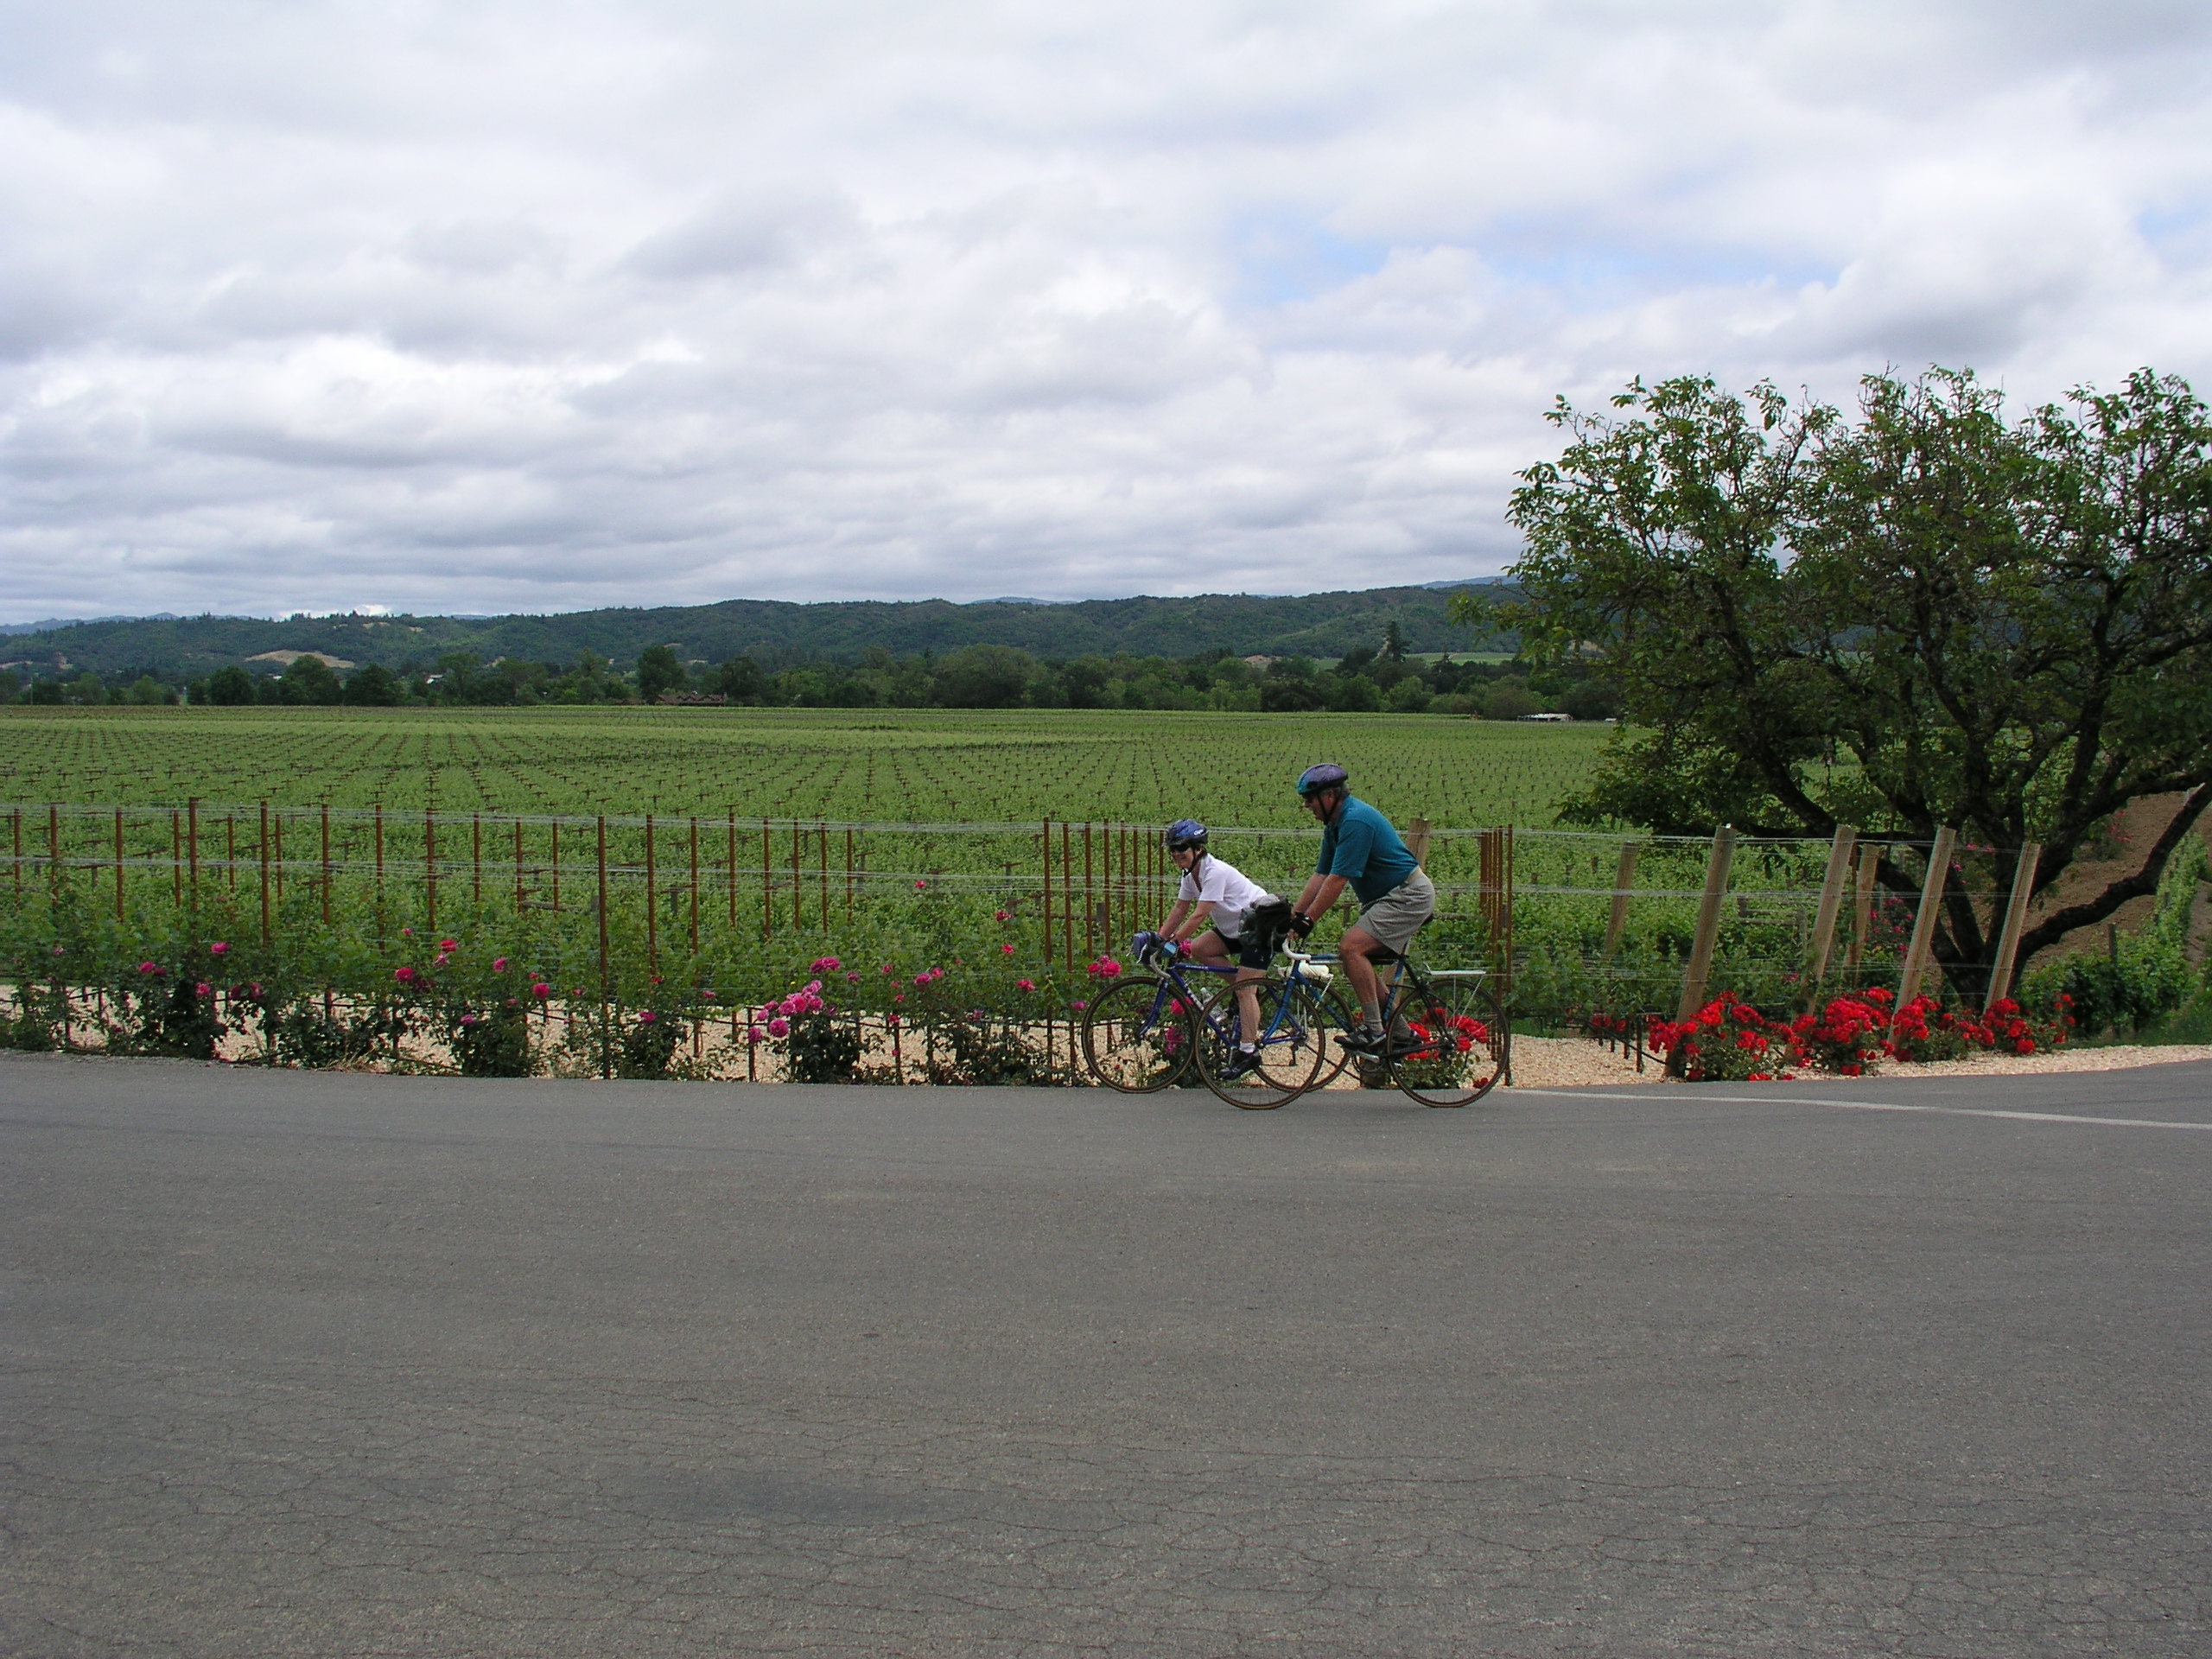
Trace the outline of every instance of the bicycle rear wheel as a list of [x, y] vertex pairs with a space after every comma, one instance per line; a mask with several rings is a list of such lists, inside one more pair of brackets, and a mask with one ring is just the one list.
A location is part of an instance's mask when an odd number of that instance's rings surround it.
[[1086, 1065], [1099, 1084], [1124, 1094], [1149, 1094], [1173, 1085], [1191, 1065], [1198, 1030], [1188, 1001], [1167, 982], [1153, 976], [1121, 979], [1092, 998], [1080, 1032]]
[[1235, 1078], [1223, 1075], [1237, 1051], [1238, 1011], [1233, 987], [1224, 986], [1209, 1000], [1198, 1032], [1197, 1058], [1200, 1077], [1217, 1096], [1243, 1110], [1274, 1109], [1314, 1086], [1326, 1058], [1320, 1032], [1314, 1027], [1310, 1009], [1301, 1005], [1283, 1007], [1281, 986], [1266, 982], [1257, 987], [1261, 1036], [1255, 1067]]
[[1496, 994], [1487, 979], [1436, 979], [1407, 982], [1391, 1023], [1391, 1045], [1387, 1064], [1391, 1080], [1408, 1096], [1431, 1107], [1463, 1107], [1488, 1094], [1502, 1077], [1510, 1030]]

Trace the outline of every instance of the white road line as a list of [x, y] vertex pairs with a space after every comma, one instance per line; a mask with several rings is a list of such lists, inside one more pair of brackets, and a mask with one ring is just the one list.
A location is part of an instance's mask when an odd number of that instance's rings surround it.
[[2155, 1128], [2212, 1133], [2212, 1123], [2158, 1120], [2144, 1120], [2040, 1112], [1831, 1099], [1804, 1096], [1726, 1096], [1686, 1095], [1670, 1090], [1661, 1095], [1648, 1088], [1628, 1093], [1531, 1088], [1513, 1090], [1512, 1096], [1543, 1095], [1570, 1098], [1618, 1100], [1651, 1100], [1712, 1103], [1770, 1103], [1815, 1106], [1854, 1110], [1967, 1116], [2036, 1122], [2067, 1123], [2109, 1127]]

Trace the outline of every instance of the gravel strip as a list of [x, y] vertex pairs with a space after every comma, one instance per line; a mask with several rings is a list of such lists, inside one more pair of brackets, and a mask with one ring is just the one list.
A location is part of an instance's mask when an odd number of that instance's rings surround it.
[[[2142, 1045], [2063, 1049], [2024, 1056], [1991, 1054], [1958, 1060], [1911, 1065], [1890, 1063], [1878, 1072], [1885, 1079], [2114, 1071], [2157, 1065], [2212, 1059], [2212, 1045]], [[1631, 1084], [1656, 1084], [1666, 1081], [1659, 1059], [1649, 1058], [1640, 1074], [1633, 1061], [1587, 1039], [1544, 1038], [1516, 1035], [1513, 1040], [1513, 1074], [1516, 1086], [1548, 1088]], [[1799, 1073], [1797, 1081], [1809, 1081], [1826, 1074]]]

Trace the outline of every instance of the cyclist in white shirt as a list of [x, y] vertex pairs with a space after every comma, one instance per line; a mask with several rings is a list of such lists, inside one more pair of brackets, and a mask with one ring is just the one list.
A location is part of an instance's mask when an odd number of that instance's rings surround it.
[[1256, 1066], [1260, 1020], [1256, 988], [1291, 929], [1289, 905], [1208, 851], [1206, 826], [1185, 818], [1168, 826], [1163, 838], [1170, 857], [1183, 873], [1175, 902], [1156, 935], [1141, 936], [1140, 960], [1147, 960], [1155, 950], [1185, 950], [1194, 962], [1208, 967], [1226, 968], [1234, 957], [1237, 969], [1234, 982], [1240, 1014], [1240, 1052], [1224, 1070], [1224, 1077], [1242, 1076]]

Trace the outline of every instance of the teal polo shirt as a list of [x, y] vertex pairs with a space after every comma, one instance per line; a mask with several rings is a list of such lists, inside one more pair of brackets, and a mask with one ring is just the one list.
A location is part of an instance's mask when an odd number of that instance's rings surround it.
[[1389, 819], [1370, 805], [1354, 798], [1347, 798], [1334, 819], [1325, 825], [1315, 874], [1346, 877], [1363, 906], [1373, 904], [1402, 885], [1419, 866]]

